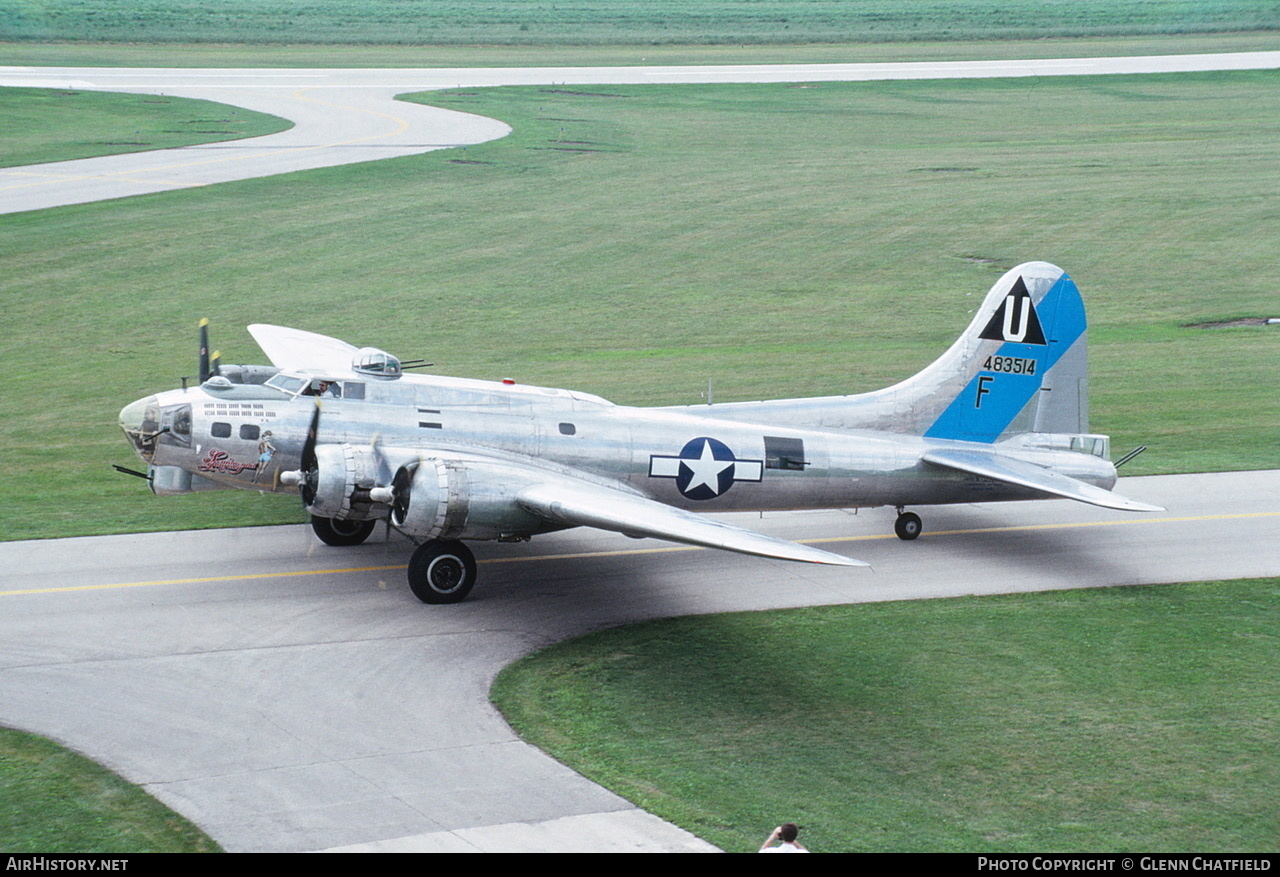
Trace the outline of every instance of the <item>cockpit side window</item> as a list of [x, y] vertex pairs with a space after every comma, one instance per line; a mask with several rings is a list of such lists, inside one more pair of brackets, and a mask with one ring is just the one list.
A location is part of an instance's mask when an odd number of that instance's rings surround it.
[[303, 395], [311, 396], [334, 397], [342, 397], [342, 387], [340, 382], [326, 378], [316, 378], [311, 381], [303, 391]]
[[192, 410], [190, 404], [182, 404], [164, 409], [161, 416], [161, 427], [159, 435], [164, 437], [164, 441], [186, 445], [190, 445], [192, 424]]

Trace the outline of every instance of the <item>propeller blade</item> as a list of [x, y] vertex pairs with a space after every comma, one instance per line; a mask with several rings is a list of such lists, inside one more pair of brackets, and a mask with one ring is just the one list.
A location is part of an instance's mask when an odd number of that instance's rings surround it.
[[199, 380], [202, 384], [209, 379], [211, 373], [208, 334], [208, 318], [202, 318], [199, 322]]
[[378, 469], [377, 476], [377, 484], [384, 486], [389, 486], [394, 475], [386, 458], [381, 449], [381, 434], [373, 436], [370, 446], [376, 460]]
[[398, 525], [403, 524], [408, 514], [411, 501], [411, 493], [413, 477], [421, 462], [403, 466], [396, 472], [392, 482], [391, 521]]
[[315, 449], [317, 441], [321, 410], [321, 402], [317, 397], [315, 410], [305, 440], [301, 458], [301, 470], [303, 474], [301, 489], [304, 505], [310, 507], [315, 500], [318, 475], [318, 463]]

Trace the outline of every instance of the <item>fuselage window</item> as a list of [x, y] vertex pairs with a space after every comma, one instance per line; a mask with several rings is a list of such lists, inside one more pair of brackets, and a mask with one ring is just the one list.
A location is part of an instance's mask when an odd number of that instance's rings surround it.
[[764, 436], [766, 461], [765, 465], [767, 469], [792, 470], [803, 470], [808, 464], [804, 454], [803, 440], [798, 438]]
[[559, 431], [562, 435], [571, 436], [576, 434], [576, 428], [575, 424], [567, 422], [561, 422], [559, 425]]
[[256, 441], [259, 439], [260, 429], [257, 425], [249, 424], [242, 424], [239, 429], [239, 437], [244, 440]]
[[230, 423], [220, 422], [214, 422], [211, 426], [211, 436], [215, 438], [229, 438], [232, 432]]

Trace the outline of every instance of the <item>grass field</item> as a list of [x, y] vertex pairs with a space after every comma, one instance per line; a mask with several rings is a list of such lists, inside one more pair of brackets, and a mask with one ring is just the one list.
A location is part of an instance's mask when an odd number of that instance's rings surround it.
[[1280, 49], [1280, 30], [1200, 34], [1155, 34], [1111, 37], [873, 43], [840, 42], [803, 44], [743, 43], [709, 45], [664, 44], [660, 45], [398, 45], [159, 43], [39, 42], [0, 40], [0, 64], [43, 66], [241, 67], [445, 67], [677, 65], [920, 61], [1084, 57], [1263, 51]]
[[1127, 471], [1158, 472], [1276, 467], [1280, 413], [1268, 394], [1280, 340], [1268, 327], [1189, 328], [1208, 321], [1272, 314], [1271, 256], [1280, 246], [1280, 92], [1274, 72], [1063, 80], [593, 89], [510, 89], [425, 95], [422, 99], [503, 119], [517, 129], [509, 138], [469, 149], [1, 218], [0, 260], [16, 268], [0, 279], [9, 332], [0, 341], [0, 360], [40, 364], [8, 387], [10, 402], [27, 415], [0, 423], [4, 501], [16, 521], [8, 537], [298, 520], [296, 502], [280, 497], [204, 495], [160, 501], [108, 466], [132, 460], [113, 423], [120, 406], [194, 372], [194, 322], [209, 315], [227, 361], [262, 361], [241, 326], [254, 320], [290, 324], [432, 360], [446, 373], [576, 387], [633, 405], [697, 402], [710, 377], [720, 401], [867, 390], [909, 375], [937, 356], [967, 323], [971, 303], [1009, 266], [1033, 257], [1054, 260], [1073, 273], [1091, 310], [1093, 428], [1113, 435], [1118, 452], [1143, 442], [1152, 449]]
[[816, 43], [927, 40], [1031, 39], [1044, 37], [1223, 32], [1278, 29], [1275, 0], [1209, 0], [1192, 4], [1179, 0], [1120, 2], [1109, 0], [711, 0], [559, 0], [555, 4], [506, 0], [309, 0], [304, 4], [283, 0], [227, 0], [214, 4], [175, 0], [0, 0], [0, 34], [10, 40], [64, 40], [138, 42], [176, 42], [483, 45]]
[[218, 845], [197, 828], [138, 788], [85, 758], [40, 737], [0, 727], [0, 849], [7, 853], [78, 853], [219, 852]]
[[580, 772], [728, 851], [752, 852], [779, 821], [799, 822], [804, 843], [816, 851], [1188, 852], [1274, 851], [1280, 805], [1280, 741], [1273, 713], [1280, 691], [1276, 629], [1280, 582], [1271, 580], [1048, 593], [696, 617], [634, 625], [555, 645], [505, 669], [493, 687], [495, 701], [524, 737]]
[[0, 167], [10, 167], [245, 138], [278, 132], [291, 126], [290, 122], [241, 108], [206, 101], [150, 95], [80, 92], [64, 89], [0, 88], [0, 116], [5, 122], [4, 134], [0, 141]]

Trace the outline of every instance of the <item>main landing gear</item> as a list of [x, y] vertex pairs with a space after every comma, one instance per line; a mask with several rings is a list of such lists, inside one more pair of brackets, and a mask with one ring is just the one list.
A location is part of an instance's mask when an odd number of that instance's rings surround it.
[[377, 522], [373, 520], [362, 521], [320, 517], [312, 514], [311, 525], [315, 533], [324, 543], [332, 546], [345, 547], [359, 545], [363, 543], [373, 531]]
[[901, 539], [907, 541], [916, 539], [922, 533], [922, 520], [917, 514], [910, 512], [904, 512], [901, 507], [897, 507], [898, 515], [895, 521], [894, 527], [896, 535]]
[[[477, 579], [477, 563], [471, 550], [460, 541], [433, 540], [422, 544], [414, 551], [408, 566], [408, 578], [411, 590], [418, 599], [428, 604], [446, 604], [460, 602], [469, 594]], [[316, 535], [328, 545], [346, 547], [362, 544], [374, 530], [377, 521], [353, 521], [327, 518], [312, 515], [311, 524]]]
[[477, 565], [473, 553], [462, 542], [447, 540], [434, 540], [423, 543], [414, 551], [408, 566], [408, 578], [411, 589], [416, 597], [424, 603], [435, 604], [457, 603], [465, 598], [475, 584], [477, 573]]

